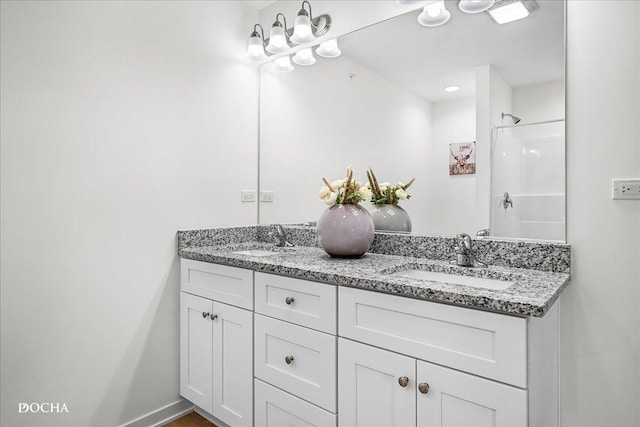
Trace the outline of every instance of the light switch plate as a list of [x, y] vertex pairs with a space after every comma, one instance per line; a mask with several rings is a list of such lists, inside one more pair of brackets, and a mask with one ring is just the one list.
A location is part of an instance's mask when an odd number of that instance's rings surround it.
[[256, 191], [246, 190], [242, 190], [241, 193], [241, 202], [256, 202]]
[[640, 178], [636, 179], [612, 179], [612, 199], [640, 200]]
[[261, 191], [260, 194], [260, 201], [262, 202], [273, 203], [274, 201], [274, 192], [272, 191]]

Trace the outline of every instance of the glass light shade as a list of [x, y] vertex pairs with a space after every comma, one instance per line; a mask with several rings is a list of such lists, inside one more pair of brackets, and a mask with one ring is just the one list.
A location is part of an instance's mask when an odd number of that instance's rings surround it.
[[316, 60], [312, 52], [311, 48], [306, 48], [297, 52], [292, 59], [295, 64], [307, 66], [315, 64]]
[[529, 11], [522, 2], [518, 1], [516, 2], [507, 4], [503, 6], [494, 8], [488, 11], [488, 12], [492, 17], [497, 24], [502, 24], [525, 18], [529, 15]]
[[418, 15], [418, 22], [422, 25], [428, 27], [433, 27], [442, 25], [448, 22], [451, 16], [450, 12], [446, 9], [445, 4], [443, 0], [424, 7], [423, 11]]
[[319, 56], [327, 58], [335, 58], [341, 55], [341, 51], [338, 46], [337, 39], [331, 39], [320, 44], [320, 45], [316, 50], [316, 52]]
[[247, 54], [248, 59], [254, 62], [259, 62], [267, 58], [266, 53], [265, 55], [264, 48], [262, 38], [256, 35], [257, 36], [251, 36], [248, 43]]
[[291, 41], [297, 44], [307, 43], [316, 39], [312, 32], [311, 26], [311, 22], [309, 16], [304, 14], [300, 14], [295, 18], [295, 23], [293, 35], [290, 38]]
[[454, 85], [450, 85], [452, 86], [447, 86], [443, 88], [444, 91], [449, 92], [455, 92], [459, 90], [459, 87]]
[[459, 8], [462, 12], [469, 13], [478, 13], [483, 12], [487, 10], [493, 6], [496, 0], [460, 0], [458, 4]]
[[294, 68], [291, 63], [289, 56], [288, 55], [279, 58], [274, 61], [274, 66], [277, 71], [285, 72], [289, 72], [293, 70]]
[[269, 42], [266, 48], [267, 51], [271, 53], [277, 53], [282, 52], [290, 48], [286, 40], [284, 29], [283, 26], [275, 25], [271, 27]]

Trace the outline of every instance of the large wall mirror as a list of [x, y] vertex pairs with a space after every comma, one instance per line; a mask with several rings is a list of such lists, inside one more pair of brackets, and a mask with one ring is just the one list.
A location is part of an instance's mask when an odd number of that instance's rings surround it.
[[[333, 59], [319, 57], [313, 66], [296, 66], [292, 72], [277, 72], [270, 62], [260, 68], [260, 191], [273, 192], [273, 201], [260, 204], [260, 223], [299, 223], [317, 220], [326, 207], [318, 196], [323, 176], [330, 181], [344, 177], [346, 166], [353, 166], [357, 180], [366, 181], [366, 170], [371, 166], [380, 180], [395, 183], [416, 179], [408, 192], [412, 197], [400, 204], [410, 214], [415, 234], [447, 236], [462, 232], [473, 234], [480, 229], [491, 229], [491, 236], [565, 241], [565, 127], [564, 42], [565, 8], [563, 1], [540, 1], [527, 18], [499, 26], [487, 13], [465, 14], [458, 9], [456, 1], [445, 1], [452, 18], [443, 26], [429, 28], [418, 25], [416, 10], [339, 37], [338, 42], [343, 55]], [[450, 175], [451, 144], [475, 142], [476, 174]], [[443, 90], [448, 86], [458, 86], [456, 93]]]

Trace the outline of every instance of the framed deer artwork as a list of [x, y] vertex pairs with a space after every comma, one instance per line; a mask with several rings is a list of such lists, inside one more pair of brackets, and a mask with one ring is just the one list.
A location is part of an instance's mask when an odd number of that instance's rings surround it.
[[453, 143], [449, 144], [449, 175], [458, 175], [475, 174], [476, 170], [475, 141], [471, 142], [463, 143]]

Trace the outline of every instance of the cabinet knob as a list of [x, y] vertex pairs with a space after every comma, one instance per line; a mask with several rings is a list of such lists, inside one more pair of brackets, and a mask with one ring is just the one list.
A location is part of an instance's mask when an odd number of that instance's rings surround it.
[[418, 385], [418, 389], [422, 394], [426, 394], [430, 391], [429, 390], [430, 387], [428, 383], [421, 383]]
[[289, 365], [294, 361], [294, 357], [291, 355], [289, 355], [285, 357], [285, 360], [286, 364], [290, 364]]
[[210, 314], [211, 321], [212, 320], [216, 320], [218, 317], [218, 315], [216, 314]]
[[402, 388], [407, 386], [409, 382], [409, 378], [405, 376], [403, 376], [398, 378], [398, 382]]
[[296, 300], [292, 297], [286, 297], [285, 301], [287, 305], [290, 305]]
[[207, 318], [208, 317], [210, 313], [208, 312], [203, 312], [202, 315], [203, 318]]

